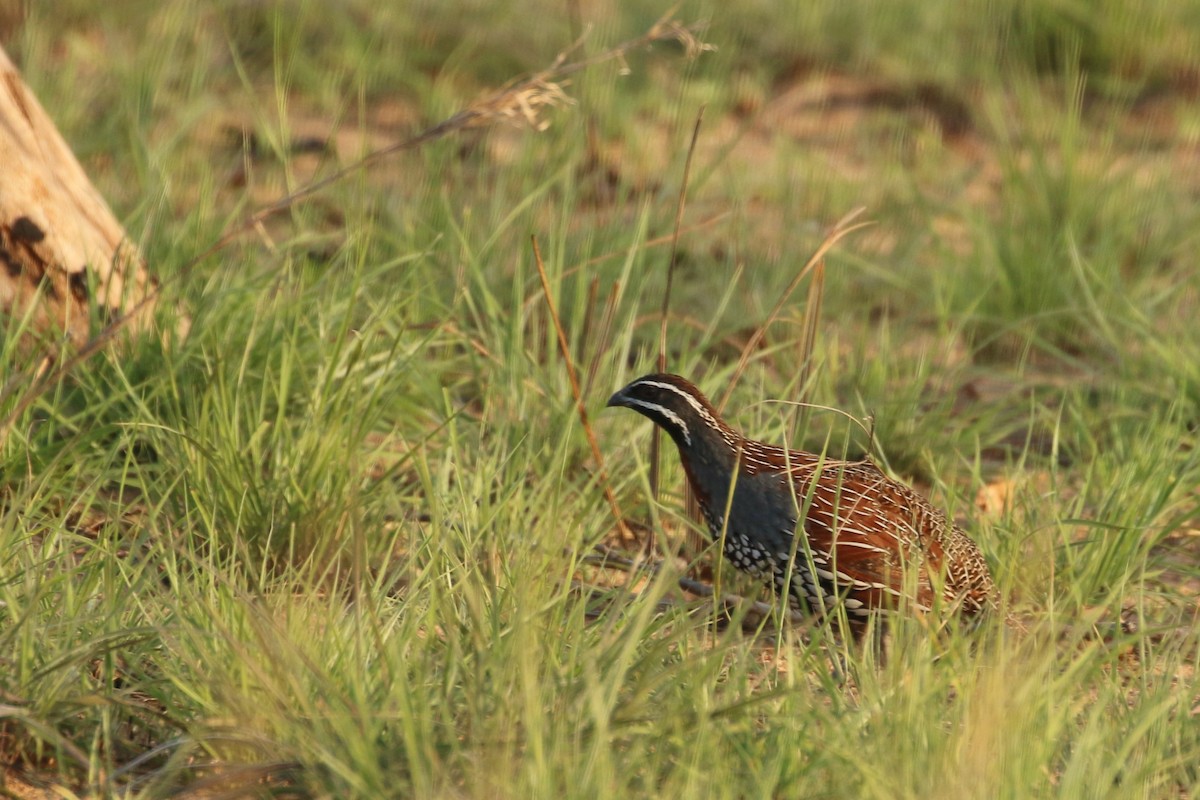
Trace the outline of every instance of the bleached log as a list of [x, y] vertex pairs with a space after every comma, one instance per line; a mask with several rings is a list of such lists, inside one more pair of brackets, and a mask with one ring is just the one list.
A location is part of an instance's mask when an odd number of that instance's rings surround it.
[[[4, 51], [0, 47], [0, 316], [0, 330], [12, 330], [16, 322], [25, 321], [24, 332], [53, 339], [66, 334], [76, 346], [87, 340], [95, 319], [100, 325], [129, 312], [152, 295], [156, 285], [140, 255], [39, 102], [35, 98]], [[127, 323], [132, 330], [146, 326], [154, 303], [146, 302]]]

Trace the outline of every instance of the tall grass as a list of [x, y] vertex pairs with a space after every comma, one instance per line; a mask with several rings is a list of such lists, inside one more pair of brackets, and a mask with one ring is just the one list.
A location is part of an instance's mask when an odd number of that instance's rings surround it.
[[[1122, 91], [1088, 99], [1087, 87], [1160, 77], [1183, 58], [1171, 45], [1151, 65], [1146, 37], [1191, 19], [1191, 5], [1158, 6], [1122, 39], [1114, 11], [1079, 21], [1062, 5], [999, 4], [979, 17], [951, 8], [905, 6], [923, 30], [958, 32], [945, 51], [912, 38], [900, 10], [872, 16], [854, 4], [818, 4], [776, 23], [768, 8], [708, 8], [715, 51], [686, 69], [672, 47], [628, 54], [629, 80], [608, 66], [579, 75], [576, 107], [554, 112], [550, 129], [470, 131], [405, 154], [328, 188], [197, 266], [184, 266], [252, 206], [347, 163], [373, 142], [402, 138], [381, 108], [428, 124], [524, 69], [545, 65], [566, 42], [566, 10], [532, 2], [525, 17], [481, 7], [425, 7], [426, 20], [353, 2], [332, 19], [324, 5], [209, 7], [170, 3], [124, 8], [66, 7], [59, 48], [36, 7], [17, 45], [31, 79], [151, 258], [193, 317], [187, 340], [118, 342], [21, 413], [0, 451], [0, 758], [24, 777], [82, 795], [422, 797], [1178, 797], [1200, 791], [1195, 598], [1195, 334], [1178, 315], [1195, 304], [1184, 187], [1163, 182], [1175, 161], [1127, 135]], [[802, 386], [796, 356], [805, 333], [799, 298], [765, 332], [727, 406], [736, 424], [759, 437], [872, 451], [967, 524], [988, 555], [1022, 631], [990, 619], [976, 631], [932, 632], [925, 618], [892, 619], [886, 660], [817, 626], [729, 621], [678, 589], [683, 564], [667, 558], [657, 571], [605, 572], [587, 558], [599, 542], [624, 546], [581, 425], [528, 240], [537, 234], [553, 300], [625, 521], [651, 523], [653, 543], [666, 546], [687, 529], [678, 470], [668, 466], [661, 504], [648, 500], [647, 424], [601, 413], [610, 389], [653, 366], [666, 248], [686, 138], [669, 136], [699, 97], [712, 99], [683, 226], [734, 211], [683, 235], [669, 330], [669, 365], [718, 394], [735, 373], [738, 354], [831, 224], [862, 203], [875, 224], [829, 254], [811, 381]], [[927, 80], [980, 99], [961, 150], [909, 106], [858, 109], [860, 125], [817, 139], [729, 120], [747, 63], [776, 53], [873, 85]], [[587, 52], [639, 34], [658, 11], [637, 7], [600, 18]], [[296, 147], [298, 119], [337, 119], [326, 133], [344, 143], [314, 156]], [[799, 397], [874, 419], [873, 440], [836, 414], [795, 415], [777, 403]], [[1060, 70], [1042, 66], [1035, 22], [1080, 55]], [[787, 89], [772, 60], [755, 78], [768, 97]], [[69, 101], [79, 80], [112, 117]], [[983, 487], [1007, 493], [1001, 508], [974, 509]], [[19, 349], [5, 345], [4, 375], [24, 366]], [[721, 588], [762, 596], [723, 570]], [[1009, 39], [980, 34], [1001, 20]], [[162, 47], [135, 32], [169, 32]]]

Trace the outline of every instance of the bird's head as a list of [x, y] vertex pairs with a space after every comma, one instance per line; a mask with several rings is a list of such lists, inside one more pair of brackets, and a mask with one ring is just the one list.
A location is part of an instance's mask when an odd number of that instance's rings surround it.
[[649, 374], [633, 381], [611, 396], [606, 405], [630, 408], [647, 417], [668, 433], [681, 449], [689, 449], [698, 441], [704, 437], [720, 433], [727, 428], [710, 402], [696, 386], [680, 376], [669, 374]]

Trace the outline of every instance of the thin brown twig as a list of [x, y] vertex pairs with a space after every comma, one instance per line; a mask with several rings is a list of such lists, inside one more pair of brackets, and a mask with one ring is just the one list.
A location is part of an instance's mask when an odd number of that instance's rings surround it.
[[[598, 299], [600, 280], [599, 275], [594, 275], [589, 283], [587, 297], [585, 304], [583, 319], [580, 326], [580, 342], [584, 344], [581, 348], [581, 359], [587, 361], [587, 349], [586, 344], [595, 341], [601, 341], [594, 338], [592, 334], [592, 328], [595, 322], [594, 316]], [[590, 396], [590, 370], [585, 370], [586, 375], [582, 383], [581, 389], [584, 395]], [[602, 350], [598, 346], [597, 351]]]
[[[650, 248], [673, 243], [680, 235], [704, 229], [718, 222], [731, 215], [731, 211], [726, 210], [717, 213], [703, 220], [671, 234], [666, 234], [646, 240], [636, 247], [635, 250], [645, 250]], [[619, 256], [628, 256], [630, 249], [626, 248], [621, 250], [612, 251], [590, 258], [586, 261], [564, 271], [564, 276], [569, 276], [580, 270]]]
[[597, 464], [598, 478], [607, 502], [613, 514], [617, 526], [623, 538], [632, 538], [631, 533], [611, 487], [603, 456], [593, 429], [590, 423], [578, 378], [567, 339], [554, 303], [552, 292], [536, 236], [530, 237], [536, 266], [541, 282], [547, 307], [555, 330], [560, 350], [563, 357], [578, 413], [594, 458]]
[[[811, 388], [809, 384], [813, 369], [813, 356], [818, 330], [823, 297], [825, 270], [825, 262], [822, 258], [814, 267], [807, 295], [799, 352], [800, 371], [798, 384], [800, 401], [805, 401]], [[799, 427], [802, 418], [808, 418], [804, 410], [805, 406], [797, 404], [790, 418], [786, 441], [793, 441], [794, 433]]]
[[[678, 246], [686, 202], [686, 198], [691, 169], [706, 106], [701, 105], [697, 115], [685, 161], [674, 221], [666, 279], [661, 308], [657, 366], [659, 372], [666, 372], [667, 366], [666, 359], [668, 324], [671, 295], [675, 268], [678, 257]], [[649, 457], [650, 461], [649, 481], [651, 494], [654, 501], [658, 503], [660, 478], [659, 469], [661, 436], [658, 426], [653, 426]]]
[[588, 373], [584, 385], [584, 394], [590, 396], [593, 388], [603, 355], [607, 352], [607, 345], [614, 320], [620, 294], [620, 281], [613, 283], [613, 287], [607, 298], [601, 321], [600, 331], [596, 339], [599, 344], [594, 353], [588, 368]]
[[[623, 256], [628, 257], [631, 253], [645, 250], [654, 247], [670, 244], [675, 238], [673, 234], [664, 235], [647, 240], [633, 247], [617, 251], [611, 251], [592, 257], [585, 261], [564, 269], [561, 274], [563, 278], [571, 277], [587, 268], [611, 259]], [[682, 229], [680, 235], [689, 233], [706, 228], [731, 215], [731, 211], [722, 211], [702, 221]], [[532, 294], [524, 300], [523, 310], [531, 307], [536, 301], [536, 296]], [[639, 325], [644, 320], [639, 319]]]
[[[780, 612], [780, 608], [776, 605], [760, 601], [749, 600], [742, 596], [730, 593], [717, 595], [714, 586], [680, 574], [676, 579], [676, 584], [680, 589], [696, 596], [713, 599], [713, 605], [729, 609], [744, 608], [747, 612], [760, 618], [765, 618]], [[601, 545], [596, 545], [594, 554], [587, 554], [580, 559], [580, 563], [591, 566], [616, 569], [629, 573], [644, 572], [652, 576], [659, 574], [663, 567], [663, 561], [647, 561], [627, 556]], [[788, 622], [797, 623], [805, 621], [805, 615], [789, 607], [782, 612]]]
[[[549, 67], [522, 79], [513, 80], [488, 96], [469, 104], [466, 108], [410, 138], [369, 153], [358, 160], [326, 177], [312, 182], [254, 212], [221, 235], [214, 243], [183, 263], [173, 276], [159, 281], [137, 302], [84, 343], [54, 369], [44, 371], [29, 384], [11, 378], [0, 391], [0, 405], [23, 384], [27, 390], [0, 424], [0, 444], [4, 443], [16, 420], [46, 391], [109, 344], [139, 314], [157, 301], [167, 287], [180, 280], [206, 259], [221, 251], [246, 232], [260, 228], [265, 220], [352, 174], [357, 173], [397, 153], [414, 149], [455, 132], [506, 118], [523, 118], [530, 122], [538, 107], [565, 102], [566, 96], [556, 81], [596, 65], [612, 61], [624, 62], [625, 54], [663, 40], [679, 40], [690, 58], [712, 48], [695, 37], [700, 24], [682, 25], [673, 20], [674, 7], [655, 22], [643, 35], [598, 54], [569, 63], [566, 58], [581, 45], [582, 38], [557, 55]], [[46, 363], [58, 363], [58, 356], [47, 355]]]
[[[719, 608], [724, 610], [724, 615], [730, 619], [737, 617], [739, 608], [744, 609], [740, 623], [741, 630], [749, 635], [764, 632], [774, 633], [769, 629], [763, 630], [762, 622], [769, 617], [770, 609], [764, 610], [759, 608], [742, 605], [743, 598], [735, 595], [727, 595], [714, 600], [707, 598], [698, 604], [669, 599], [660, 600], [655, 605], [656, 612], [664, 614], [680, 608], [692, 616], [711, 620], [714, 612]], [[639, 599], [639, 594], [630, 592], [620, 592], [620, 596], [614, 596], [614, 590], [594, 586], [581, 581], [571, 581], [571, 588], [573, 592], [604, 603], [604, 608], [589, 608], [584, 611], [585, 620], [594, 621], [603, 619], [606, 610], [618, 601], [629, 603]], [[801, 642], [808, 643], [807, 636], [800, 635]]]
[[567, 0], [568, 21], [573, 39], [581, 39], [583, 35], [583, 17], [580, 7], [579, 0]]
[[[774, 404], [791, 406], [798, 409], [810, 409], [828, 412], [841, 416], [857, 426], [869, 437], [873, 436], [871, 428], [873, 421], [872, 417], [860, 418], [838, 407], [801, 401], [793, 401], [778, 399], [766, 399], [750, 404], [746, 408], [752, 408], [761, 404]], [[867, 452], [871, 452], [870, 447]]]
[[850, 224], [864, 209], [858, 208], [840, 219], [802, 268], [791, 281], [763, 323], [758, 326], [743, 348], [736, 366], [717, 404], [718, 410], [723, 410], [729, 399], [736, 384], [746, 369], [751, 355], [765, 336], [766, 331], [776, 320], [792, 294], [799, 284], [837, 242], [850, 233], [873, 224], [869, 222]]
[[806, 303], [804, 324], [800, 346], [800, 370], [799, 383], [802, 401], [807, 396], [813, 366], [813, 357], [823, 299], [823, 294], [825, 271], [825, 263], [823, 259], [817, 262], [813, 272]]
[[668, 319], [674, 272], [678, 256], [678, 246], [686, 202], [687, 191], [692, 164], [706, 107], [702, 105], [697, 114], [689, 147], [687, 152], [674, 220], [670, 254], [667, 269], [666, 284], [662, 300], [659, 337], [658, 368], [660, 372], [666, 372], [666, 354]]

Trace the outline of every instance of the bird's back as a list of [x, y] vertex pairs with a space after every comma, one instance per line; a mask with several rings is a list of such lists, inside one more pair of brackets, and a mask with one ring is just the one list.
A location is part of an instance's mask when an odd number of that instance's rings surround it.
[[[839, 462], [801, 451], [788, 451], [748, 441], [729, 510], [727, 538], [732, 535], [736, 558], [747, 561], [744, 551], [773, 556], [801, 581], [800, 589], [809, 605], [831, 606], [842, 595], [853, 600], [846, 607], [865, 616], [872, 608], [895, 607], [902, 599], [920, 609], [928, 610], [942, 602], [970, 614], [995, 603], [995, 588], [979, 548], [938, 509], [908, 487], [887, 477], [871, 461]], [[806, 539], [795, 548], [791, 539], [800, 518]], [[795, 563], [784, 555], [795, 549]]]

